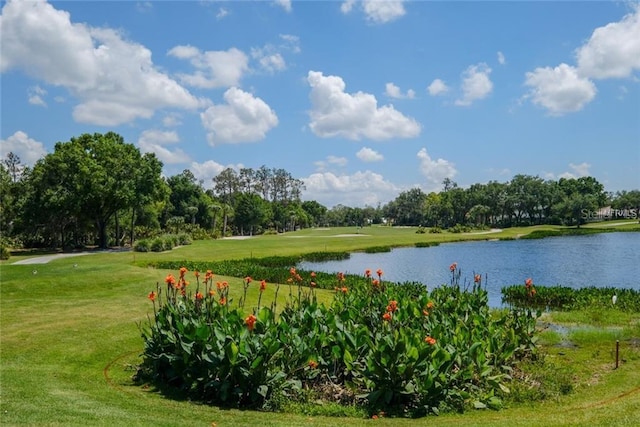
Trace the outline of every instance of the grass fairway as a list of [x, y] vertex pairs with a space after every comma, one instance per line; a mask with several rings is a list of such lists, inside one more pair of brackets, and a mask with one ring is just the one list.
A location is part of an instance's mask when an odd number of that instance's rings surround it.
[[[614, 328], [608, 332], [585, 330], [569, 334], [579, 347], [551, 347], [547, 359], [557, 365], [574, 369], [576, 387], [572, 394], [542, 403], [523, 403], [498, 411], [478, 411], [412, 420], [398, 419], [369, 420], [232, 410], [168, 399], [151, 390], [136, 386], [131, 382], [132, 368], [142, 350], [142, 341], [137, 325], [153, 310], [146, 296], [168, 272], [145, 267], [148, 263], [161, 259], [213, 260], [293, 254], [320, 251], [353, 251], [372, 246], [393, 246], [412, 245], [419, 241], [446, 241], [466, 239], [507, 238], [527, 233], [534, 229], [555, 227], [515, 228], [491, 234], [418, 234], [411, 228], [370, 227], [363, 229], [315, 229], [277, 236], [264, 236], [243, 240], [198, 241], [192, 245], [161, 254], [119, 253], [98, 253], [80, 257], [57, 259], [46, 264], [12, 265], [25, 257], [16, 256], [0, 264], [0, 425], [100, 426], [204, 426], [251, 425], [272, 426], [356, 426], [373, 424], [390, 426], [449, 425], [508, 426], [529, 425], [551, 426], [564, 425], [640, 425], [640, 351], [638, 346], [640, 315], [616, 317], [598, 327]], [[615, 339], [620, 339], [623, 362], [617, 370], [612, 370]], [[242, 292], [240, 278], [218, 278], [230, 281], [231, 296], [237, 301]], [[255, 305], [258, 289], [254, 286], [250, 291], [248, 306]], [[331, 299], [332, 293], [321, 293], [321, 298]], [[582, 315], [565, 321], [588, 318]], [[358, 233], [359, 237], [339, 237]], [[275, 291], [271, 285], [266, 292]]]

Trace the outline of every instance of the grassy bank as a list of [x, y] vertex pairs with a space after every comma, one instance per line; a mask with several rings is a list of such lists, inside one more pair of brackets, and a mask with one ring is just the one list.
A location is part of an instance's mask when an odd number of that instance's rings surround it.
[[[362, 229], [307, 230], [282, 236], [265, 236], [244, 240], [205, 241], [160, 254], [102, 253], [52, 261], [47, 264], [11, 265], [24, 257], [16, 256], [0, 264], [0, 425], [131, 425], [240, 426], [256, 424], [267, 426], [337, 425], [356, 426], [374, 423], [381, 425], [482, 425], [486, 426], [541, 425], [636, 425], [640, 423], [640, 359], [638, 346], [640, 315], [594, 310], [572, 313], [551, 313], [546, 320], [565, 324], [568, 328], [559, 332], [547, 330], [542, 335], [548, 352], [547, 361], [571, 378], [574, 391], [542, 402], [528, 401], [513, 403], [501, 411], [479, 411], [413, 420], [399, 419], [366, 420], [352, 417], [338, 419], [326, 416], [229, 410], [166, 398], [148, 389], [134, 385], [131, 378], [142, 349], [142, 341], [137, 325], [153, 310], [146, 296], [169, 271], [145, 267], [156, 260], [217, 260], [275, 255], [290, 255], [321, 251], [356, 251], [371, 246], [409, 246], [421, 241], [445, 242], [463, 239], [511, 238], [530, 232], [531, 228], [512, 229], [493, 234], [416, 234], [414, 229], [395, 229], [373, 227]], [[242, 292], [240, 278], [216, 277], [230, 282], [231, 296], [237, 301]], [[617, 370], [613, 369], [615, 340], [620, 340], [622, 362]], [[253, 287], [247, 296], [254, 304], [259, 291]], [[333, 293], [319, 291], [319, 297], [328, 301]], [[360, 237], [335, 237], [358, 232]]]

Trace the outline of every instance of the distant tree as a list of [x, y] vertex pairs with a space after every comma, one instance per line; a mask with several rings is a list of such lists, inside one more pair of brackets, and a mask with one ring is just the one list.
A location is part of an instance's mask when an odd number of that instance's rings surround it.
[[306, 213], [310, 220], [311, 226], [318, 226], [322, 225], [326, 223], [326, 216], [328, 209], [317, 201], [304, 201], [301, 206]]

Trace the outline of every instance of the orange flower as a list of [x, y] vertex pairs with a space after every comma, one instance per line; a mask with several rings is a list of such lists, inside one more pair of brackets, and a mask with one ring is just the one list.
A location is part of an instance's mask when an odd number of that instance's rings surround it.
[[188, 271], [186, 267], [181, 267], [179, 271], [180, 271], [180, 277], [183, 278], [187, 271]]
[[211, 289], [209, 292], [209, 296], [212, 297], [214, 296], [216, 292], [214, 291], [216, 290]]
[[318, 365], [318, 364], [315, 360], [311, 360], [308, 362], [308, 366], [312, 369], [316, 369]]
[[296, 270], [295, 267], [291, 267], [290, 269], [290, 273], [292, 276], [296, 274]]
[[436, 344], [436, 339], [430, 336], [426, 336], [428, 337], [425, 337], [424, 342], [430, 345], [432, 345]]
[[148, 294], [148, 298], [152, 301], [155, 301], [157, 293], [154, 291], [153, 291]]
[[429, 312], [425, 309], [424, 308], [422, 312], [424, 316], [428, 316], [429, 314]]
[[371, 271], [370, 269], [366, 269], [365, 271], [365, 275], [367, 278], [371, 277]]
[[203, 294], [201, 292], [197, 292], [195, 295], [196, 300], [202, 300], [203, 298]]
[[385, 312], [382, 317], [384, 321], [391, 321], [392, 317], [392, 316], [391, 312]]
[[383, 271], [382, 269], [378, 269], [376, 272], [379, 278], [383, 275]]
[[528, 289], [529, 288], [532, 286], [533, 282], [531, 278], [527, 278], [525, 281], [525, 285]]
[[199, 278], [200, 274], [198, 270], [195, 270], [194, 274], [196, 278]]
[[314, 278], [316, 277], [316, 273], [315, 272], [311, 272], [310, 275], [313, 279]]
[[263, 279], [260, 283], [260, 289], [259, 287], [260, 292], [263, 292], [266, 288], [266, 281], [264, 280]]
[[252, 331], [254, 328], [257, 319], [255, 315], [251, 314], [245, 318], [245, 323], [249, 330], [250, 331]]
[[314, 288], [316, 287], [316, 282], [312, 281], [311, 280], [310, 285], [313, 289]]
[[378, 416], [374, 414], [373, 416], [372, 414], [372, 419], [375, 419], [373, 420], [378, 419]]
[[244, 280], [248, 283], [251, 283], [252, 282], [252, 278], [250, 276], [246, 276]]
[[380, 284], [379, 280], [375, 279], [372, 281], [372, 285], [375, 287], [378, 287]]
[[389, 304], [386, 309], [388, 313], [389, 312], [393, 312], [397, 311], [398, 307], [398, 305], [397, 301], [393, 300], [391, 300], [390, 299]]
[[343, 281], [345, 280], [344, 273], [340, 272], [337, 275], [338, 281], [342, 282]]
[[453, 272], [455, 271], [457, 267], [457, 263], [455, 262], [450, 265], [450, 271]]
[[176, 282], [176, 281], [175, 277], [171, 274], [168, 274], [165, 279], [165, 283], [169, 286], [175, 286]]
[[474, 282], [476, 283], [480, 283], [481, 281], [481, 275], [477, 274], [474, 277]]
[[426, 306], [428, 310], [429, 309], [432, 309], [435, 305], [432, 301], [429, 301]]
[[287, 279], [287, 283], [291, 284], [292, 282], [293, 284], [293, 279], [294, 278], [290, 277]]
[[227, 301], [225, 297], [221, 297], [219, 301], [220, 304], [222, 305], [226, 305]]
[[348, 288], [347, 287], [343, 287], [339, 290], [344, 294], [346, 294], [348, 292]]

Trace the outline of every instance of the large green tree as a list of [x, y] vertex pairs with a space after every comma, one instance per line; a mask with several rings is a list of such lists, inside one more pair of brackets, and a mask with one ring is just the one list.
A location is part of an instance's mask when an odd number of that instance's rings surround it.
[[120, 135], [112, 132], [104, 134], [84, 134], [69, 141], [56, 143], [54, 151], [36, 163], [30, 176], [29, 185], [30, 190], [26, 204], [29, 210], [33, 213], [29, 219], [32, 226], [59, 229], [63, 245], [65, 229], [72, 225], [77, 233], [90, 223], [95, 227], [95, 235], [101, 248], [106, 248], [108, 244], [107, 229], [109, 222], [118, 211], [128, 211], [138, 207], [141, 201], [148, 202], [162, 193], [158, 189], [163, 183], [160, 173], [161, 163], [152, 155], [142, 156], [137, 147], [124, 141]]

